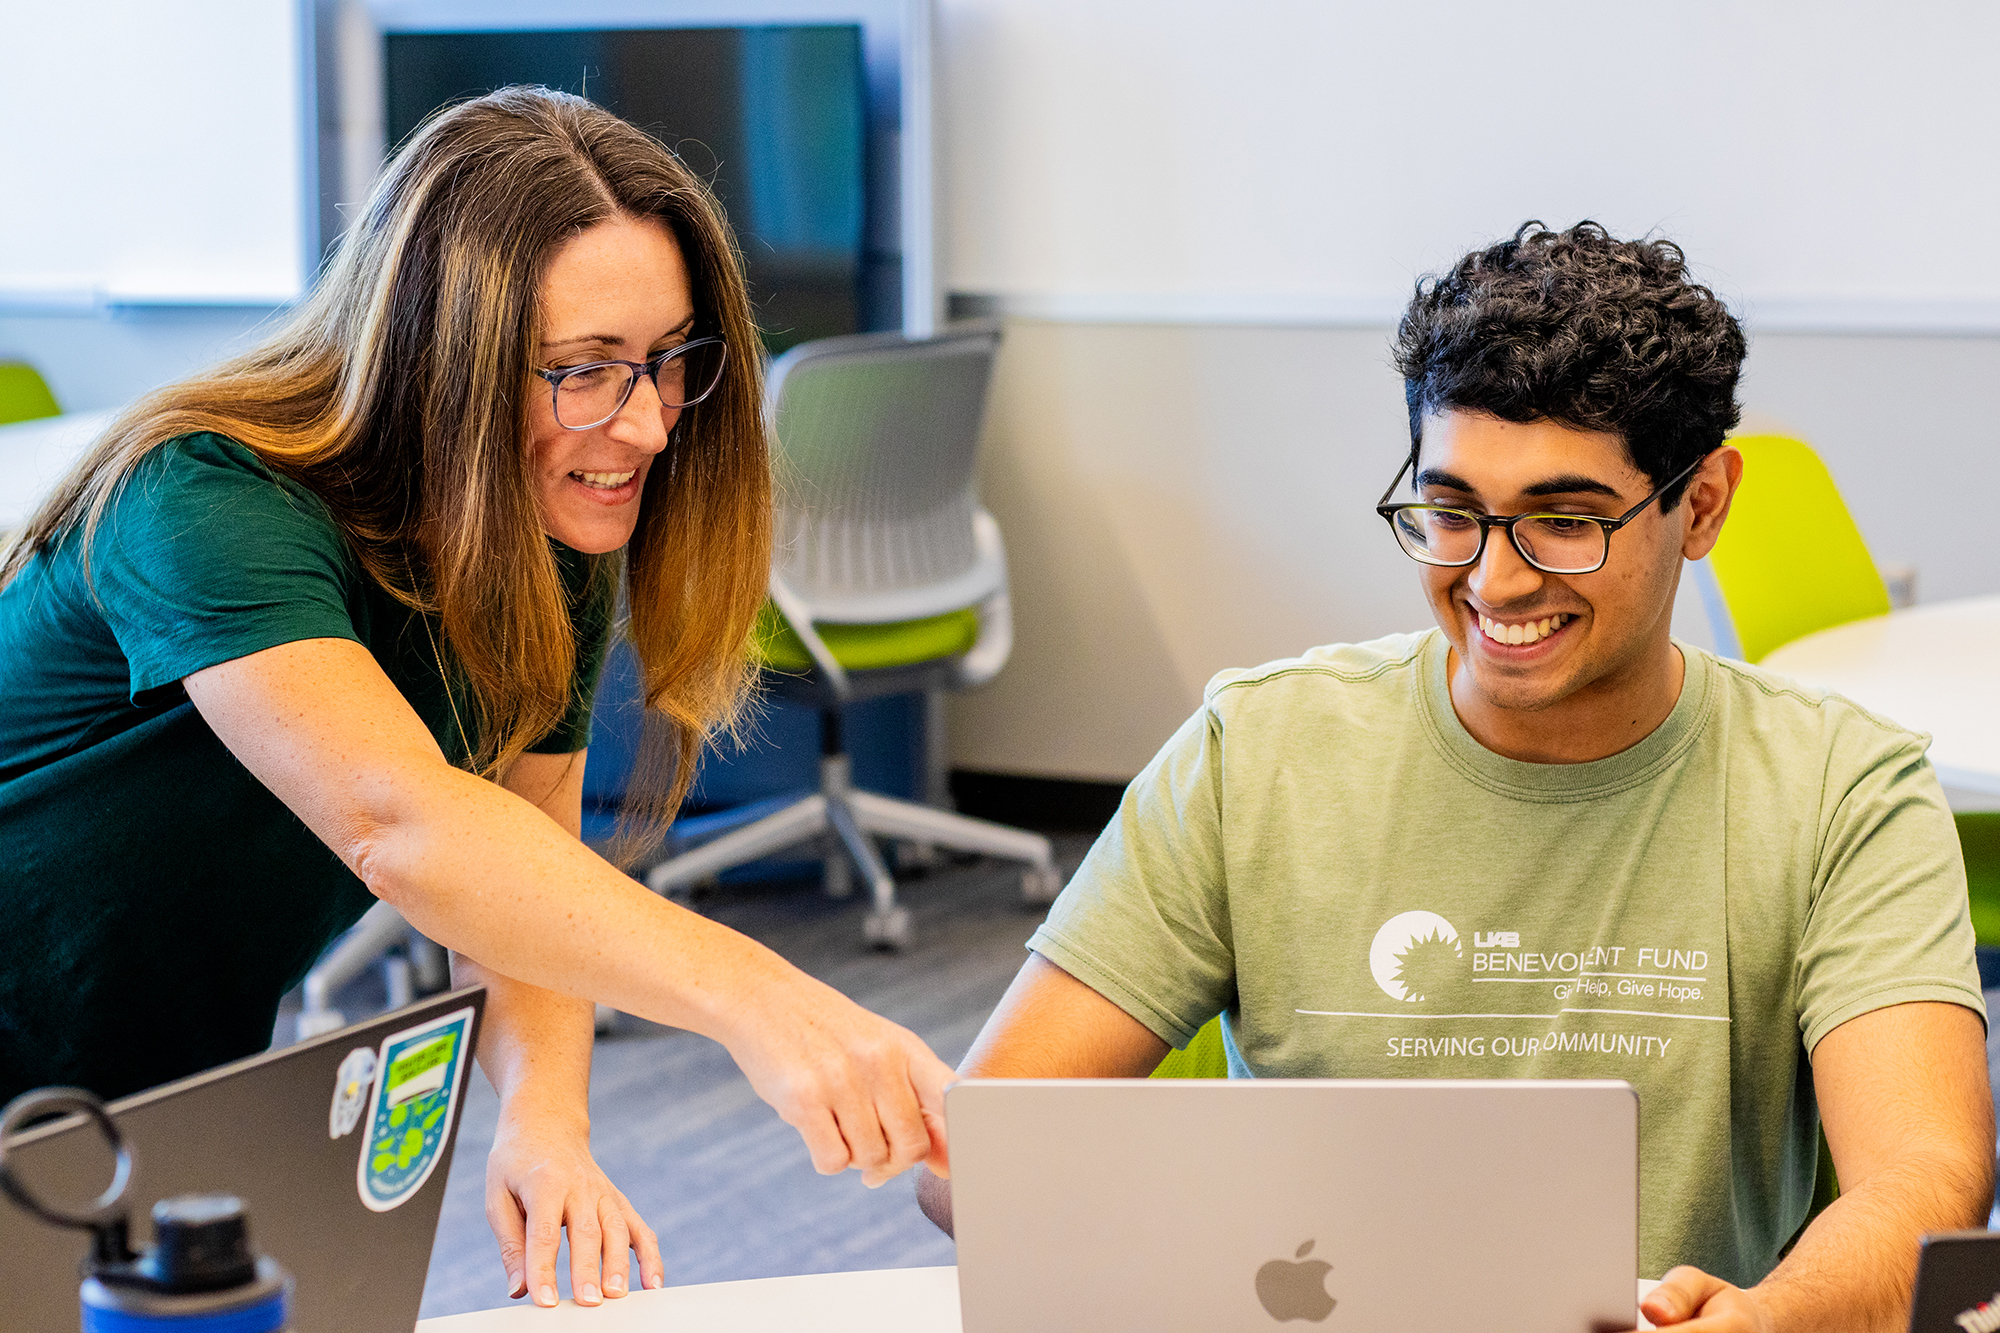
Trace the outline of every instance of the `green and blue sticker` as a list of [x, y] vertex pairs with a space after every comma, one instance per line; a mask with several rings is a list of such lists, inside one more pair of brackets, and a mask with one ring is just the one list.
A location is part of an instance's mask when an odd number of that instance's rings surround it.
[[377, 1058], [374, 1093], [358, 1166], [358, 1185], [361, 1201], [372, 1211], [385, 1212], [402, 1204], [423, 1185], [437, 1165], [452, 1122], [469, 1052], [474, 1013], [470, 1006], [385, 1038]]

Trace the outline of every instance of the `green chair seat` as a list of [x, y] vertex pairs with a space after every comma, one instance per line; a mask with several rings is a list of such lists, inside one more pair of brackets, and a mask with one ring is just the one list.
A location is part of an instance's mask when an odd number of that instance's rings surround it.
[[2000, 947], [2000, 812], [1958, 813], [1955, 818], [1963, 852], [1968, 885], [1970, 912], [1977, 942], [1981, 947]]
[[1150, 1076], [1154, 1078], [1228, 1078], [1229, 1068], [1219, 1015], [1203, 1026], [1185, 1048], [1169, 1051]]
[[61, 409], [39, 373], [26, 363], [0, 362], [0, 425], [60, 415]]
[[[933, 617], [881, 624], [849, 624], [817, 622], [815, 627], [838, 663], [850, 672], [912, 665], [961, 655], [970, 650], [979, 635], [978, 610], [969, 608]], [[804, 642], [768, 601], [761, 612], [755, 634], [755, 645], [762, 664], [780, 672], [804, 673], [814, 665]]]

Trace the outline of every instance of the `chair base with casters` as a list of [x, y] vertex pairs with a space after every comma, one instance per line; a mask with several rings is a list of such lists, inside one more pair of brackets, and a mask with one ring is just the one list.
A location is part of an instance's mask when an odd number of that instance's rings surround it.
[[[818, 789], [654, 868], [645, 881], [658, 892], [691, 885], [722, 870], [811, 839], [823, 845], [828, 891], [845, 895], [857, 870], [872, 892], [865, 937], [877, 947], [900, 948], [910, 940], [910, 919], [873, 839], [899, 838], [923, 856], [945, 848], [1024, 862], [1023, 895], [1034, 904], [1052, 901], [1061, 886], [1049, 839], [942, 809], [937, 692], [980, 686], [996, 676], [1011, 652], [1012, 628], [1004, 545], [998, 524], [978, 503], [974, 463], [999, 336], [998, 326], [973, 324], [919, 340], [877, 333], [801, 344], [774, 361], [766, 380], [766, 405], [788, 490], [774, 510], [774, 555], [758, 645], [769, 681], [783, 693], [803, 693], [819, 712], [822, 757]], [[841, 734], [843, 706], [855, 700], [917, 690], [931, 696], [932, 805], [855, 790]]]
[[[1041, 906], [1053, 901], [1063, 885], [1049, 838], [936, 807], [854, 788], [842, 738], [839, 708], [823, 703], [820, 710], [822, 747], [819, 788], [654, 866], [644, 877], [649, 890], [664, 894], [681, 893], [723, 871], [814, 840], [825, 846], [825, 884], [830, 897], [847, 897], [852, 891], [852, 875], [857, 871], [873, 899], [864, 923], [864, 939], [876, 948], [900, 950], [912, 941], [909, 911], [897, 903], [895, 881], [874, 841], [876, 837], [1023, 862], [1023, 900]], [[871, 693], [899, 692], [894, 682], [877, 682]]]
[[415, 931], [392, 905], [378, 901], [317, 961], [303, 982], [303, 1007], [296, 1020], [296, 1039], [303, 1040], [339, 1029], [352, 1021], [331, 1003], [333, 995], [378, 962], [382, 965], [387, 1008], [394, 1009], [411, 1003], [419, 992], [432, 993], [449, 987], [449, 964], [444, 949]]

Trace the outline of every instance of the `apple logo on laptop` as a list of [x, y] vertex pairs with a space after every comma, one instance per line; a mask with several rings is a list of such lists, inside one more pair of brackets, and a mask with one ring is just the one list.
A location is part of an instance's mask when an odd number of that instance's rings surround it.
[[1336, 1300], [1325, 1289], [1324, 1280], [1332, 1265], [1320, 1259], [1306, 1259], [1316, 1241], [1308, 1240], [1295, 1251], [1296, 1262], [1275, 1259], [1260, 1266], [1255, 1278], [1255, 1288], [1260, 1301], [1269, 1314], [1278, 1321], [1302, 1320], [1317, 1322], [1326, 1319], [1335, 1308]]

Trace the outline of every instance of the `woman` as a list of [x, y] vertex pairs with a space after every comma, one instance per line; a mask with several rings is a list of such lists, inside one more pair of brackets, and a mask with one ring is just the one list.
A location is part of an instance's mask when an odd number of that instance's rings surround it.
[[655, 1237], [589, 1157], [586, 1101], [593, 1000], [718, 1039], [828, 1173], [856, 1166], [871, 1185], [943, 1152], [941, 1090], [950, 1073], [912, 1034], [857, 1007], [749, 940], [650, 895], [578, 841], [590, 698], [608, 637], [621, 550], [635, 644], [658, 732], [647, 791], [663, 817], [681, 798], [706, 730], [728, 721], [745, 685], [745, 645], [767, 577], [770, 503], [755, 331], [729, 234], [705, 188], [656, 142], [588, 102], [546, 90], [508, 89], [440, 114], [396, 156], [314, 295], [267, 344], [196, 379], [159, 391], [126, 413], [15, 540], [0, 568], [0, 912], [10, 924], [0, 972], [0, 1101], [36, 1083], [74, 1083], [114, 1096], [264, 1048], [280, 996], [376, 897], [454, 951], [458, 977], [490, 989], [479, 1058], [504, 1105], [488, 1172], [488, 1205], [511, 1291], [553, 1305], [556, 1240], [568, 1227], [573, 1291], [584, 1304], [624, 1293], [630, 1248], [648, 1287], [664, 1282]]

